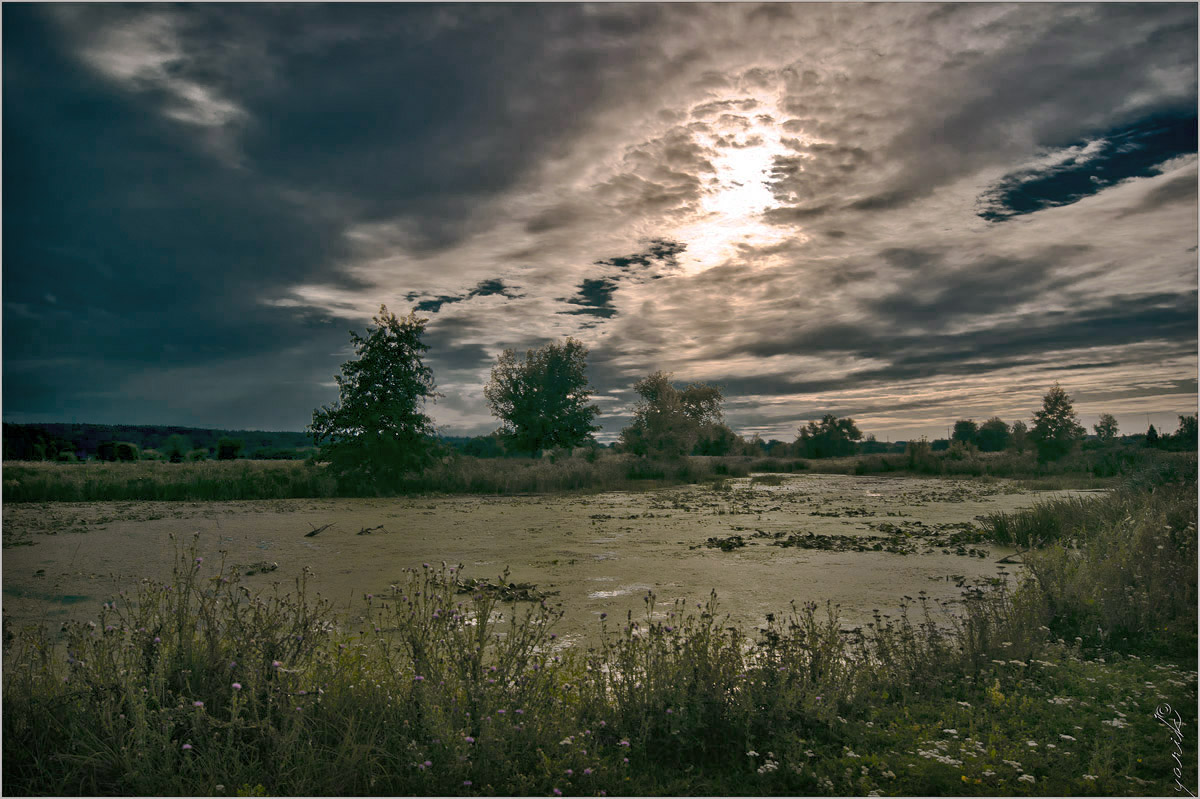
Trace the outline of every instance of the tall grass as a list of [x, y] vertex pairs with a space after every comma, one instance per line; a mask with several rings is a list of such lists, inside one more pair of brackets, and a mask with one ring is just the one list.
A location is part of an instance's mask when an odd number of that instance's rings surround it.
[[593, 459], [582, 457], [482, 459], [459, 455], [447, 457], [421, 473], [407, 478], [386, 493], [373, 486], [340, 481], [321, 463], [289, 461], [219, 461], [174, 464], [162, 462], [109, 463], [7, 463], [4, 468], [3, 502], [170, 500], [174, 501], [211, 501], [374, 496], [392, 494], [532, 494], [580, 491], [637, 490], [709, 480], [716, 476], [746, 477], [753, 471], [794, 471], [804, 468], [804, 461], [739, 457], [689, 457], [666, 462], [628, 456], [606, 455]]
[[110, 462], [60, 463], [8, 463], [4, 465], [3, 502], [94, 501], [223, 501], [337, 496], [337, 480], [322, 467], [309, 462], [289, 461], [213, 461], [174, 464], [163, 462], [142, 461], [130, 463]]
[[1129, 476], [1123, 485], [1100, 498], [1071, 497], [1036, 503], [1032, 508], [1011, 514], [995, 513], [983, 519], [986, 532], [992, 540], [1032, 549], [1023, 557], [1028, 570], [1047, 606], [1047, 615], [1059, 633], [1111, 645], [1149, 647], [1177, 653], [1196, 652], [1197, 556], [1197, 502], [1195, 460], [1189, 469], [1156, 470]]

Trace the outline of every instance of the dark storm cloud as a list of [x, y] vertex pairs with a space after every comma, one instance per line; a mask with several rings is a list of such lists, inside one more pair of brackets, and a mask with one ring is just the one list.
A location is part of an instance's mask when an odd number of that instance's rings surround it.
[[583, 306], [577, 310], [558, 312], [563, 314], [590, 315], [605, 318], [611, 318], [617, 311], [612, 306], [612, 296], [617, 288], [617, 284], [611, 280], [603, 279], [586, 279], [580, 285], [577, 297], [564, 300], [569, 304]]
[[[462, 302], [477, 297], [499, 295], [509, 298], [518, 298], [523, 295], [510, 294], [510, 290], [501, 279], [489, 279], [480, 282], [473, 290], [461, 295], [443, 295], [418, 302], [414, 307], [415, 311], [437, 313], [443, 305]], [[415, 299], [416, 295], [407, 295], [409, 300]]]
[[686, 244], [664, 239], [652, 239], [645, 251], [625, 256], [619, 256], [596, 261], [596, 265], [609, 265], [623, 269], [627, 269], [632, 266], [641, 266], [646, 267], [655, 262], [668, 265], [676, 265], [678, 255], [686, 250]]
[[[650, 239], [644, 251], [625, 256], [618, 256], [596, 261], [595, 265], [617, 267], [622, 272], [595, 279], [584, 279], [579, 285], [576, 297], [561, 300], [569, 304], [583, 306], [575, 310], [559, 311], [560, 314], [593, 316], [606, 319], [614, 316], [617, 312], [612, 302], [613, 295], [618, 288], [620, 280], [637, 279], [641, 276], [629, 271], [633, 267], [667, 266], [674, 267], [678, 265], [678, 255], [686, 250], [686, 244], [666, 239]], [[662, 275], [651, 274], [649, 279], [654, 279]]]
[[1026, 170], [1006, 176], [981, 197], [982, 208], [977, 214], [988, 221], [999, 221], [1045, 208], [1069, 204], [1096, 193], [1106, 186], [1128, 178], [1159, 175], [1158, 166], [1174, 157], [1197, 151], [1197, 119], [1195, 115], [1151, 117], [1118, 130], [1096, 136], [1098, 153], [1087, 153], [1087, 141], [1068, 146], [1074, 152], [1059, 163], [1039, 169]]
[[[580, 336], [592, 349], [589, 373], [610, 404], [624, 404], [633, 380], [661, 367], [697, 381], [725, 375], [733, 420], [786, 420], [822, 402], [800, 394], [882, 386], [893, 398], [927, 377], [1002, 393], [1017, 374], [1078, 373], [1100, 392], [1165, 359], [1163, 385], [1191, 369], [1195, 354], [1195, 175], [1196, 7], [1182, 4], [999, 5], [995, 4], [741, 4], [19, 5], [4, 5], [4, 395], [6, 419], [39, 412], [89, 421], [166, 421], [234, 427], [248, 424], [222, 414], [274, 414], [278, 426], [297, 429], [336, 394], [330, 378], [350, 355], [346, 327], [361, 329], [380, 302], [428, 313], [429, 362], [448, 393], [437, 422], [476, 430], [489, 418], [478, 389], [497, 350]], [[974, 216], [979, 196], [999, 221], [991, 225]], [[763, 409], [738, 403], [739, 393], [766, 395]], [[872, 398], [848, 398], [845, 408], [871, 408]], [[603, 420], [610, 434], [624, 417], [615, 410]]]
[[[263, 305], [280, 287], [318, 281], [337, 290], [363, 290], [367, 286], [329, 266], [349, 257], [343, 232], [352, 223], [402, 213], [418, 221], [418, 246], [446, 247], [472, 227], [472, 199], [496, 193], [571, 131], [634, 64], [635, 32], [661, 14], [653, 7], [629, 8], [617, 17], [569, 8], [425, 6], [122, 6], [4, 6], [4, 320], [5, 371], [10, 363], [67, 358], [79, 368], [38, 372], [32, 365], [5, 383], [6, 415], [62, 405], [82, 382], [115, 386], [144, 369], [218, 364], [301, 344], [336, 371], [345, 330], [331, 336], [326, 314]], [[112, 402], [99, 412], [126, 422], [178, 411], [160, 403], [154, 410], [127, 395], [122, 412]], [[439, 296], [417, 304], [421, 310], [508, 291], [499, 281], [486, 281], [464, 296]], [[280, 391], [279, 423], [293, 428], [307, 419], [306, 400]], [[571, 43], [556, 64], [526, 57], [550, 34]], [[469, 348], [446, 355], [450, 363], [480, 362], [480, 353]], [[69, 401], [84, 415], [87, 401]]]
[[[875, 186], [862, 185], [865, 195], [844, 206], [857, 211], [881, 211], [906, 207], [971, 170], [1008, 161], [1025, 149], [1027, 140], [1039, 148], [1060, 149], [1077, 139], [1079, 132], [1127, 125], [1152, 115], [1194, 113], [1196, 84], [1195, 44], [1196, 6], [1170, 3], [1149, 16], [1137, 4], [1047, 5], [1037, 36], [1010, 35], [1029, 21], [1020, 6], [1014, 6], [980, 31], [1005, 45], [993, 49], [968, 51], [962, 57], [947, 61], [928, 89], [927, 103], [907, 109], [902, 131], [872, 154], [877, 160], [904, 166]], [[838, 85], [854, 80], [845, 75], [811, 69], [790, 73], [788, 108], [794, 115], [849, 119], [838, 105]], [[973, 16], [978, 10], [966, 5], [930, 7], [929, 20]], [[869, 127], [843, 121], [837, 131], [827, 130], [822, 138], [860, 139]], [[897, 111], [884, 109], [859, 115], [883, 123], [897, 116]], [[1108, 43], [1116, 30], [1123, 33], [1120, 45], [1080, 49], [1080, 42]], [[1168, 89], [1162, 85], [1159, 75], [1170, 73], [1188, 77]], [[1139, 98], [1118, 111], [1105, 99], [1110, 97]], [[1020, 118], [1019, 137], [1009, 122]]]
[[[1089, 348], [1120, 348], [1144, 341], [1164, 341], [1164, 350], [1178, 355], [1193, 350], [1197, 316], [1197, 292], [1180, 294], [1118, 297], [1103, 306], [1080, 311], [1048, 311], [1026, 316], [977, 331], [904, 333], [914, 318], [924, 322], [930, 318], [926, 311], [904, 312], [897, 303], [887, 304], [893, 314], [873, 317], [873, 325], [841, 323], [815, 326], [770, 340], [748, 341], [722, 356], [749, 355], [762, 358], [797, 353], [816, 355], [849, 355], [887, 361], [887, 366], [855, 372], [854, 379], [856, 386], [938, 376], [981, 376], [1016, 366], [1051, 365], [1058, 369], [1062, 351]], [[845, 377], [811, 380], [799, 375], [764, 378], [734, 379], [724, 381], [740, 393], [820, 392], [846, 386]], [[1117, 359], [1124, 364], [1141, 362]]]

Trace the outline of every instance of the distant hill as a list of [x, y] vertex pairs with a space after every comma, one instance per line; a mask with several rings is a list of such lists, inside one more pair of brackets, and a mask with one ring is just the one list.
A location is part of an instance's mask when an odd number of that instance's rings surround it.
[[134, 443], [141, 449], [159, 449], [170, 435], [181, 435], [188, 439], [193, 449], [204, 449], [215, 455], [217, 443], [223, 436], [243, 441], [242, 457], [304, 457], [306, 452], [300, 451], [313, 446], [311, 435], [301, 432], [278, 432], [212, 429], [174, 426], [146, 425], [111, 425], [76, 423], [53, 423], [17, 424], [3, 423], [3, 457], [7, 460], [55, 459], [59, 453], [70, 452], [81, 458], [95, 456], [100, 444], [113, 441]]

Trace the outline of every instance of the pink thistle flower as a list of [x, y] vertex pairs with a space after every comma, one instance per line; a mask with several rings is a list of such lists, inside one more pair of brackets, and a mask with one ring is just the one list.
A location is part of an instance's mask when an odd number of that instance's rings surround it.
[[232, 682], [232, 689], [236, 691], [240, 691], [242, 689], [242, 685], [238, 682], [234, 682], [233, 684]]
[[193, 749], [193, 746], [189, 743], [184, 743], [181, 748], [183, 750], [189, 750]]
[[471, 736], [465, 736], [465, 741], [470, 744], [472, 744], [475, 742], [475, 738]]
[[193, 706], [196, 707], [202, 708], [204, 705], [203, 701], [198, 700], [193, 702]]

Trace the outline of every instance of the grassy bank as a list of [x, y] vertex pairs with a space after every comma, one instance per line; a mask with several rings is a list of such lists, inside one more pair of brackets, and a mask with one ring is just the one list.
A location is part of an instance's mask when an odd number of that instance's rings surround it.
[[[218, 501], [377, 495], [372, 488], [342, 485], [322, 464], [294, 461], [215, 461], [175, 464], [160, 462], [107, 463], [5, 463], [3, 501], [10, 502], [163, 500], [168, 501]], [[786, 459], [694, 457], [665, 462], [609, 454], [592, 460], [582, 457], [480, 459], [468, 456], [453, 456], [412, 477], [396, 489], [399, 494], [481, 494], [504, 495], [581, 491], [636, 490], [729, 477], [745, 477], [753, 471], [789, 472], [802, 470], [806, 462]]]
[[[1196, 763], [1196, 484], [1188, 481], [1135, 485], [1089, 504], [1059, 503], [1006, 519], [1009, 526], [1056, 524], [1057, 535], [1026, 556], [1029, 577], [1012, 593], [997, 584], [974, 587], [952, 616], [917, 600], [903, 614], [846, 634], [831, 609], [806, 606], [773, 616], [752, 636], [726, 627], [714, 598], [657, 615], [650, 595], [643, 618], [601, 619], [603, 645], [588, 651], [555, 648], [556, 607], [537, 603], [504, 604], [488, 593], [458, 593], [454, 568], [406, 571], [387, 594], [363, 597], [364, 623], [340, 630], [328, 604], [307, 595], [303, 581], [254, 597], [240, 588], [237, 574], [184, 552], [168, 584], [145, 582], [115, 595], [93, 624], [69, 625], [61, 635], [21, 629], [5, 642], [3, 788], [8, 794], [217, 794], [631, 795], [760, 794], [1056, 795], [1174, 794], [1174, 737], [1153, 715], [1162, 706], [1182, 713], [1182, 763]], [[1194, 772], [1184, 771], [1184, 783], [1194, 792]]]
[[[638, 490], [767, 472], [782, 473], [806, 472], [863, 475], [906, 475], [1018, 480], [1023, 487], [1040, 490], [1110, 488], [1127, 475], [1186, 471], [1196, 455], [1130, 447], [1086, 451], [1053, 463], [1039, 464], [1032, 453], [916, 452], [905, 455], [876, 455], [812, 460], [777, 458], [695, 456], [666, 462], [606, 452], [597, 457], [495, 458], [483, 459], [461, 455], [449, 456], [395, 488], [392, 494], [475, 494], [510, 495], [585, 491]], [[4, 463], [3, 502], [176, 500], [209, 501], [372, 496], [380, 495], [374, 487], [342, 484], [320, 463], [294, 461], [249, 461], [241, 460], [175, 464], [160, 462]]]

